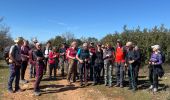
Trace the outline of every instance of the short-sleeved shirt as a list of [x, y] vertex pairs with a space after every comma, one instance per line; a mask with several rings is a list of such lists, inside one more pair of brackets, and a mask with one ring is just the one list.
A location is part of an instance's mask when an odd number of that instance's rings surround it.
[[68, 49], [69, 53], [69, 56], [74, 57], [76, 57], [77, 51], [77, 49], [70, 48]]
[[16, 61], [21, 61], [21, 47], [17, 45], [12, 45], [14, 46], [11, 46], [9, 53], [11, 54]]

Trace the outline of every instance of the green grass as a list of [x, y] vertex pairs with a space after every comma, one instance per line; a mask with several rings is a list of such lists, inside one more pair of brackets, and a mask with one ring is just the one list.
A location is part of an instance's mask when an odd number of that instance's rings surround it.
[[[146, 72], [147, 71], [146, 66], [143, 72], [143, 69], [141, 69], [141, 73], [140, 73], [142, 77], [138, 79], [142, 81], [145, 80], [144, 84], [142, 85], [147, 87], [145, 88], [141, 88], [135, 92], [135, 93], [129, 90], [128, 91], [128, 87], [122, 88], [124, 89], [115, 87], [112, 88], [109, 88], [102, 85], [97, 85], [96, 87], [92, 87], [96, 90], [100, 91], [102, 95], [103, 94], [106, 97], [110, 99], [117, 100], [117, 99], [120, 100], [170, 100], [170, 88], [166, 88], [166, 92], [165, 90], [160, 90], [158, 93], [154, 94], [152, 94], [154, 93], [148, 90], [149, 83], [147, 75], [148, 72]], [[158, 88], [162, 89], [164, 86], [170, 86], [170, 77], [169, 77], [170, 75], [169, 70], [170, 70], [169, 66], [164, 66], [166, 74], [165, 74], [163, 78], [160, 79], [159, 84], [162, 86]], [[128, 79], [125, 80], [128, 81]], [[145, 73], [144, 72], [145, 70]]]
[[9, 70], [8, 72], [9, 69], [5, 62], [5, 61], [0, 60], [0, 97], [3, 93], [4, 92], [7, 90], [7, 84], [8, 80]]

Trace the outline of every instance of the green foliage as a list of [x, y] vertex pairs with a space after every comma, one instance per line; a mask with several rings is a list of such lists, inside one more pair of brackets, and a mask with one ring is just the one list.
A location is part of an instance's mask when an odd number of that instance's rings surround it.
[[124, 46], [127, 41], [131, 41], [136, 45], [138, 45], [140, 49], [142, 54], [143, 62], [147, 63], [151, 53], [151, 46], [157, 44], [159, 44], [160, 45], [162, 50], [166, 55], [166, 61], [170, 62], [170, 31], [162, 25], [159, 27], [156, 26], [150, 30], [149, 30], [145, 28], [141, 31], [139, 25], [138, 28], [132, 30], [128, 29], [127, 28], [126, 24], [123, 28], [125, 30], [121, 33], [109, 34], [107, 35], [102, 39], [101, 40], [102, 43], [109, 43], [113, 46], [117, 45], [116, 44], [116, 40], [118, 39], [122, 39]]

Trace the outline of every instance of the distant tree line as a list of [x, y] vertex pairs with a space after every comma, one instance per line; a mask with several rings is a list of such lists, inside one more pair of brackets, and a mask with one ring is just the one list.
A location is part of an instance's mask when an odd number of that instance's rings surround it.
[[[49, 41], [51, 41], [53, 46], [55, 46], [60, 47], [61, 43], [66, 42], [64, 43], [69, 44], [73, 41], [77, 41], [79, 47], [80, 46], [81, 46], [83, 42], [92, 42], [96, 43], [100, 42], [104, 44], [107, 43], [111, 44], [115, 49], [117, 39], [121, 39], [124, 45], [127, 41], [131, 41], [140, 48], [142, 57], [142, 61], [146, 64], [150, 56], [152, 49], [151, 51], [151, 46], [157, 44], [159, 44], [161, 47], [166, 56], [166, 62], [170, 62], [170, 29], [166, 28], [162, 23], [162, 25], [153, 27], [154, 28], [148, 29], [146, 29], [148, 28], [140, 29], [139, 25], [137, 28], [129, 29], [128, 29], [127, 25], [124, 25], [123, 28], [123, 32], [119, 33], [120, 32], [116, 32], [108, 34], [100, 40], [94, 37], [87, 37], [75, 38], [74, 34], [71, 32], [66, 32], [53, 38], [49, 39]], [[3, 48], [4, 48], [13, 44], [14, 43], [13, 40], [10, 35], [10, 28], [4, 24], [3, 23], [3, 18], [0, 18], [0, 52], [2, 55]]]

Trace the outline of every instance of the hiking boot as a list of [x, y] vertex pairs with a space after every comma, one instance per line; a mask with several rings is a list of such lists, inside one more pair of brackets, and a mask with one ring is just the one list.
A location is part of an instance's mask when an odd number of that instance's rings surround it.
[[151, 91], [153, 89], [153, 85], [152, 84], [149, 88]]
[[42, 94], [39, 92], [34, 92], [35, 97], [36, 96], [40, 96]]
[[21, 80], [20, 83], [23, 84], [25, 84], [29, 82], [26, 80]]
[[23, 92], [23, 90], [19, 88], [20, 89], [15, 89], [15, 92]]
[[98, 84], [96, 83], [91, 84], [94, 86]]
[[67, 79], [68, 85], [71, 85], [71, 82], [68, 80]]
[[117, 84], [113, 86], [118, 87], [121, 85]]
[[159, 89], [155, 88], [154, 87], [153, 92], [157, 92], [158, 90]]
[[11, 89], [8, 89], [9, 94], [10, 93], [14, 93], [15, 92]]
[[128, 90], [132, 90], [132, 87], [129, 87]]
[[125, 86], [121, 85], [120, 84], [120, 88], [123, 88]]

